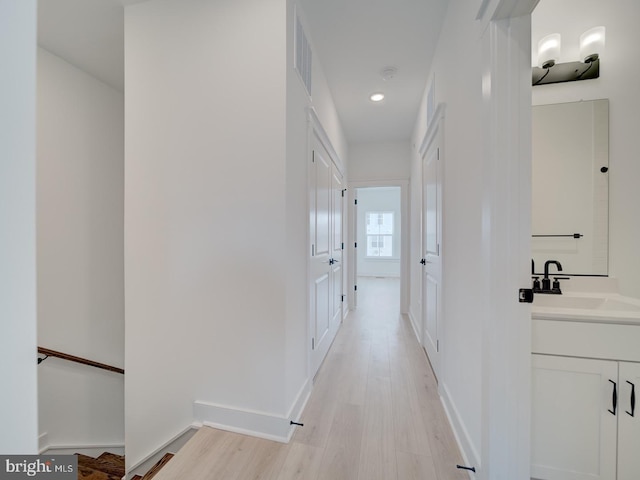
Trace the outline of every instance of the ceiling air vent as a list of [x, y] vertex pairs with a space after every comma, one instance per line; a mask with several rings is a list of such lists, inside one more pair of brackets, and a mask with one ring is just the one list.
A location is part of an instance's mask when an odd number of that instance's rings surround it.
[[298, 16], [296, 14], [295, 37], [295, 68], [303, 82], [308, 94], [311, 96], [312, 68], [312, 53], [306, 34]]

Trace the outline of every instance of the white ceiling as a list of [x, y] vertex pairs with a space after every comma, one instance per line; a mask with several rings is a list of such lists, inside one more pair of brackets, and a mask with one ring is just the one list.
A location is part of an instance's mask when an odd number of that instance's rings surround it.
[[[300, 0], [312, 39], [315, 59], [320, 59], [348, 140], [352, 143], [404, 140], [410, 137], [446, 7], [447, 0]], [[123, 4], [137, 3], [142, 0], [40, 0], [38, 16], [39, 45], [121, 91], [124, 87], [124, 37]], [[383, 81], [380, 71], [387, 66], [398, 68], [394, 79]], [[381, 103], [373, 104], [368, 98], [373, 91], [383, 91], [387, 96]]]
[[124, 91], [124, 27], [123, 6], [121, 0], [38, 0], [38, 44], [44, 48], [120, 91]]
[[[312, 44], [324, 70], [349, 142], [356, 143], [402, 140], [410, 137], [423, 91], [427, 82], [427, 77], [446, 8], [446, 0], [300, 0], [309, 27]], [[385, 66], [397, 67], [397, 75], [385, 83], [380, 73]], [[369, 94], [382, 90], [387, 97], [376, 105], [369, 100]]]

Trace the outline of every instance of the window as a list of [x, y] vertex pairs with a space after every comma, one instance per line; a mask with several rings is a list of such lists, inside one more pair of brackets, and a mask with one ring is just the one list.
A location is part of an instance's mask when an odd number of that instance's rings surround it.
[[366, 253], [367, 257], [393, 257], [393, 242], [394, 212], [366, 212], [365, 216], [366, 220], [367, 251]]

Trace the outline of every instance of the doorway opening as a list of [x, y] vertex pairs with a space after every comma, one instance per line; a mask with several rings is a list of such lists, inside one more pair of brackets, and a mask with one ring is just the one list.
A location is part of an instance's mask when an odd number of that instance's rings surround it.
[[385, 308], [392, 308], [399, 313], [402, 309], [401, 292], [403, 239], [402, 230], [402, 187], [396, 185], [392, 186], [373, 186], [356, 188], [354, 193], [355, 223], [355, 245], [354, 266], [355, 286], [355, 306], [366, 298], [370, 300], [376, 299], [375, 303], [384, 303]]

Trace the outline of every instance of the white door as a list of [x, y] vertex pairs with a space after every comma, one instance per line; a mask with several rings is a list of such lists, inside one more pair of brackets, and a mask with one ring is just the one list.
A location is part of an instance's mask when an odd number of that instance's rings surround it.
[[442, 280], [441, 233], [442, 221], [442, 189], [441, 162], [439, 156], [440, 150], [436, 141], [423, 156], [423, 230], [422, 235], [423, 243], [422, 250], [423, 276], [422, 287], [423, 323], [422, 342], [436, 376], [439, 376], [440, 358], [441, 314]]
[[343, 256], [342, 254], [344, 245], [343, 240], [343, 219], [342, 217], [344, 192], [343, 187], [343, 178], [335, 166], [332, 169], [332, 186], [331, 190], [332, 202], [330, 215], [331, 223], [331, 234], [330, 255], [331, 277], [330, 282], [332, 291], [331, 298], [331, 326], [337, 329], [343, 317]]
[[[542, 355], [532, 355], [532, 441], [531, 478], [543, 480], [612, 480], [616, 478], [616, 450], [618, 409], [614, 408], [614, 391], [618, 378], [618, 362], [601, 360]], [[635, 456], [639, 455], [635, 443]], [[639, 478], [636, 470], [633, 479]]]
[[342, 241], [341, 242], [341, 259], [343, 276], [342, 274], [342, 294], [341, 296], [343, 321], [349, 311], [349, 301], [347, 291], [347, 286], [349, 285], [348, 276], [349, 270], [348, 266], [349, 258], [349, 254], [347, 248], [346, 239], [348, 236], [348, 198], [347, 189], [345, 186], [342, 190], [341, 217], [342, 217], [341, 232]]
[[619, 393], [618, 426], [618, 473], [617, 480], [637, 480], [640, 476], [640, 413], [637, 408], [636, 399], [640, 385], [640, 363], [619, 362]]
[[311, 164], [310, 181], [310, 234], [311, 242], [310, 255], [310, 290], [309, 294], [310, 304], [311, 354], [311, 375], [314, 376], [321, 364], [336, 334], [342, 318], [342, 178], [322, 143], [314, 136]]
[[[354, 191], [353, 209], [351, 213], [353, 220], [352, 224], [353, 228], [351, 232], [354, 248], [352, 251], [352, 258], [351, 264], [353, 284], [353, 289], [352, 293], [353, 297], [353, 303], [352, 301], [353, 308], [356, 308], [358, 304], [358, 292], [357, 288], [358, 268], [358, 238], [357, 229], [358, 209], [358, 191], [357, 187]], [[366, 245], [360, 245], [360, 248], [366, 248]]]

